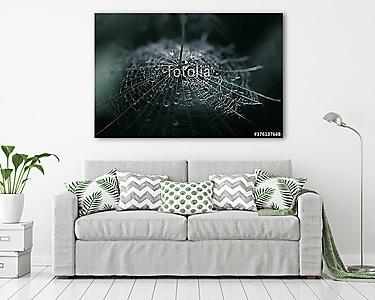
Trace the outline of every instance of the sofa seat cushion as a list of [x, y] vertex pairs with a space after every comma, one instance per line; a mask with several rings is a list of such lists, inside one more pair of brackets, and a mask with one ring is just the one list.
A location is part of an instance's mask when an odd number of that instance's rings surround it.
[[288, 240], [295, 241], [299, 240], [300, 235], [299, 220], [296, 216], [258, 216], [257, 212], [228, 210], [229, 211], [220, 211], [199, 215], [190, 216], [188, 219], [188, 239], [196, 241], [199, 240]]
[[75, 232], [77, 239], [89, 241], [102, 240], [185, 240], [187, 236], [187, 220], [184, 216], [162, 213], [156, 211], [144, 210], [138, 210], [134, 211], [110, 211], [102, 212], [78, 218], [75, 223]]

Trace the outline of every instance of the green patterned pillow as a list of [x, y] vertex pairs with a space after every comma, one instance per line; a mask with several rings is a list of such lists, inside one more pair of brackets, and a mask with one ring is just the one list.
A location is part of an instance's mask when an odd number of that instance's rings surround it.
[[200, 183], [190, 182], [192, 183], [186, 182], [181, 183], [179, 182], [165, 181], [161, 183], [161, 196], [162, 204], [158, 211], [161, 212], [174, 213], [184, 215], [188, 215], [211, 212], [213, 207], [212, 201], [213, 187], [213, 183], [210, 181], [205, 181]]
[[256, 204], [258, 209], [269, 208], [278, 210], [289, 209], [293, 208], [296, 199], [299, 193], [307, 180], [307, 178], [299, 178], [277, 177], [267, 172], [260, 169], [256, 169], [255, 172], [257, 176], [254, 193], [255, 194]]
[[65, 184], [68, 191], [73, 193], [76, 195], [78, 202], [78, 213], [79, 217], [101, 211], [111, 210], [116, 209], [119, 199], [119, 191], [118, 184], [116, 176], [116, 170], [114, 169], [105, 174], [92, 180], [66, 182]]

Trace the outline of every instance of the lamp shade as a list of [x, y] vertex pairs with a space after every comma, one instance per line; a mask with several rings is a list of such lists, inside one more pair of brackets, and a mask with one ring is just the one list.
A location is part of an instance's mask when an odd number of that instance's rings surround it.
[[342, 119], [342, 117], [338, 114], [334, 112], [329, 112], [322, 118], [325, 120], [333, 124], [336, 124], [338, 126], [343, 126], [345, 124]]

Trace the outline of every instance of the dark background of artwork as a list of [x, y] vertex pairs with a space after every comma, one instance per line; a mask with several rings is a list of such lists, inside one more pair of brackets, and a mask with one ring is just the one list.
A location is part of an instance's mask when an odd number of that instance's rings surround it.
[[[171, 108], [157, 107], [145, 112], [130, 111], [119, 120], [105, 130], [100, 132], [105, 127], [115, 118], [114, 108], [111, 104], [111, 97], [117, 93], [119, 88], [121, 69], [120, 59], [125, 50], [130, 51], [162, 39], [179, 39], [181, 34], [181, 27], [178, 14], [95, 14], [95, 137], [254, 137], [254, 132], [270, 131], [283, 133], [283, 101], [275, 102], [264, 100], [262, 105], [241, 107], [241, 112], [251, 123], [237, 116], [227, 116], [223, 119], [195, 111], [195, 115], [188, 121], [181, 112], [171, 113]], [[224, 47], [230, 44], [234, 46], [235, 53], [239, 56], [252, 56], [251, 65], [262, 65], [263, 69], [256, 72], [252, 77], [250, 85], [253, 90], [274, 98], [283, 100], [283, 15], [278, 13], [263, 14], [187, 14], [186, 41], [200, 39], [202, 34], [206, 32], [208, 42], [219, 47]]]

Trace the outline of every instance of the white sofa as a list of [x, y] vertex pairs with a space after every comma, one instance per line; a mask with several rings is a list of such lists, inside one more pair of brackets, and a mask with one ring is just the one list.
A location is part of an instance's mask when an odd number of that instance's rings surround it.
[[[321, 197], [314, 193], [305, 193], [298, 198], [298, 211], [296, 216], [258, 216], [256, 212], [240, 211], [223, 211], [187, 217], [153, 211], [112, 211], [102, 212], [78, 218], [76, 197], [69, 192], [54, 197], [53, 250], [53, 273], [57, 276], [93, 275], [98, 276], [118, 275], [137, 276], [156, 276], [160, 275], [187, 276], [315, 276], [321, 275], [322, 259], [322, 204]], [[180, 161], [85, 161], [84, 166], [84, 177], [88, 179], [98, 176], [113, 168], [120, 170], [148, 174], [167, 174], [170, 180], [183, 182], [207, 180], [210, 174], [231, 174], [253, 172], [255, 168], [261, 168], [279, 176], [291, 176], [291, 161]]]

